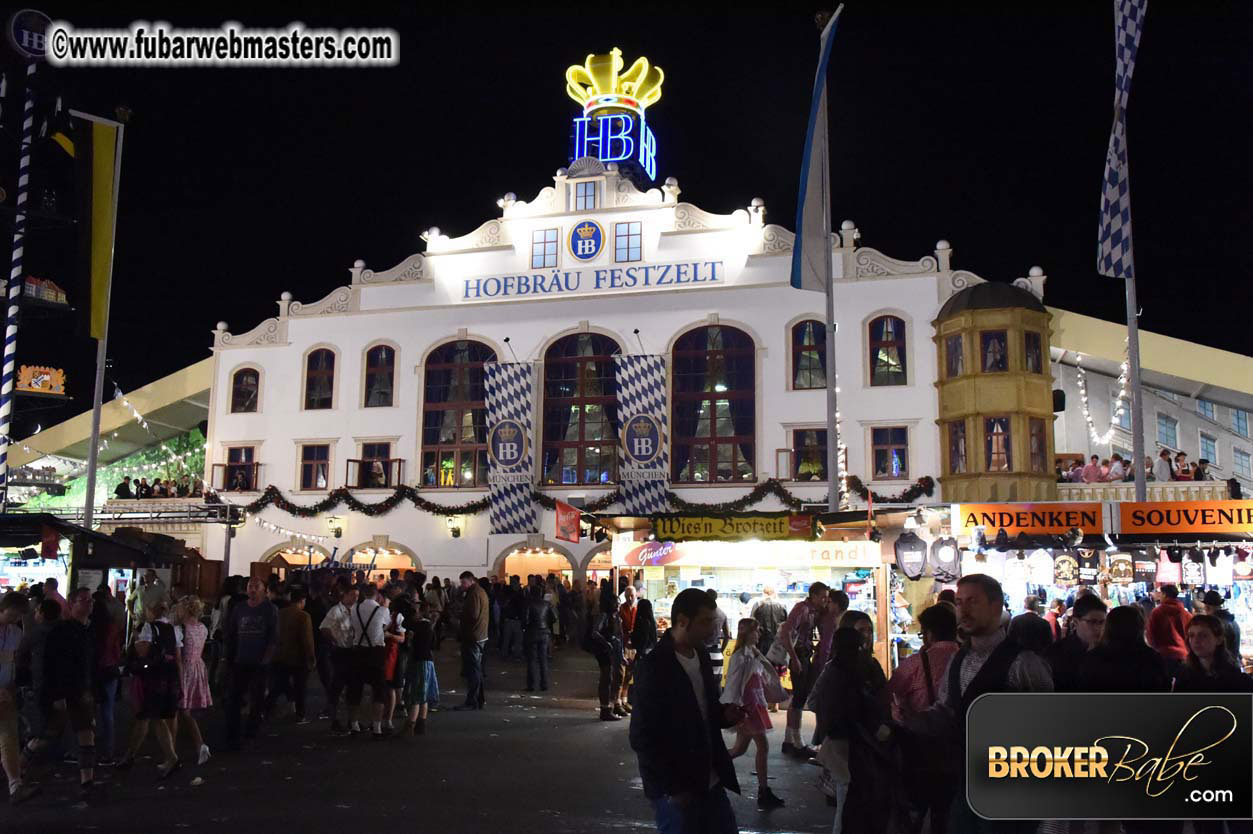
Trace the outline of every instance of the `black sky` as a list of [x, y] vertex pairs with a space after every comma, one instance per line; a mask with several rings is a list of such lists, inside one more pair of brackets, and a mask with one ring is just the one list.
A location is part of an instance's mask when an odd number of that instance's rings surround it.
[[[643, 54], [667, 72], [661, 100], [648, 111], [658, 142], [658, 177], [676, 176], [686, 199], [710, 211], [729, 212], [763, 196], [770, 221], [793, 227], [796, 183], [817, 43], [811, 8], [666, 10], [627, 4], [613, 14], [594, 4], [527, 13], [462, 6], [458, 16], [417, 4], [347, 13], [345, 3], [268, 12], [252, 2], [205, 17], [169, 4], [42, 7], [80, 27], [125, 26], [137, 18], [208, 27], [233, 18], [249, 26], [392, 27], [400, 33], [400, 66], [377, 69], [41, 69], [45, 82], [80, 108], [105, 113], [124, 103], [135, 112], [126, 133], [110, 337], [111, 377], [127, 391], [208, 355], [211, 329], [220, 318], [241, 333], [273, 313], [280, 291], [310, 302], [348, 281], [348, 268], [357, 257], [382, 270], [421, 248], [419, 232], [433, 224], [455, 236], [498, 214], [495, 199], [508, 190], [529, 200], [567, 160], [569, 127], [577, 107], [564, 95], [564, 69], [590, 52], [620, 46], [628, 62]], [[834, 217], [855, 219], [867, 244], [898, 258], [920, 258], [942, 237], [955, 247], [954, 265], [993, 280], [1013, 280], [1035, 263], [1046, 269], [1048, 303], [1119, 322], [1123, 317], [1122, 285], [1095, 273], [1099, 188], [1111, 115], [1113, 63], [1112, 4], [906, 4], [850, 0], [840, 24], [830, 72]], [[1154, 3], [1149, 10], [1128, 113], [1137, 270], [1144, 328], [1242, 353], [1253, 353], [1250, 331], [1250, 5], [1243, 3]], [[17, 435], [89, 408], [94, 347], [53, 321], [29, 321], [19, 337], [19, 362], [65, 366], [75, 401], [60, 411], [19, 415]], [[66, 235], [41, 231], [27, 243], [31, 264], [56, 264], [49, 252], [70, 245]], [[12, 82], [2, 121], [11, 134], [20, 104]], [[15, 176], [10, 134], [0, 181], [10, 193]]]

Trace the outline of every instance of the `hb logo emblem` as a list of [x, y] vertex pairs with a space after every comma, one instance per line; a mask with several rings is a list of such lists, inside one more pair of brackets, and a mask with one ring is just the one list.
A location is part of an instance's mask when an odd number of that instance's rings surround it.
[[580, 261], [590, 261], [600, 254], [604, 241], [603, 231], [598, 224], [590, 220], [584, 220], [575, 225], [570, 233], [568, 241], [571, 254]]
[[657, 462], [661, 449], [661, 431], [659, 422], [652, 415], [643, 414], [628, 418], [623, 428], [623, 437], [624, 449], [629, 460], [639, 466], [650, 466]]

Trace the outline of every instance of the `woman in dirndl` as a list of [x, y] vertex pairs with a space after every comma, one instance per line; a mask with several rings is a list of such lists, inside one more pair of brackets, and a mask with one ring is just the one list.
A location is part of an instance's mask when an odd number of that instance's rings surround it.
[[723, 703], [736, 704], [742, 707], [745, 716], [736, 728], [737, 734], [736, 742], [729, 752], [732, 760], [746, 753], [750, 742], [755, 745], [755, 761], [758, 784], [757, 803], [759, 810], [781, 807], [785, 803], [767, 785], [768, 739], [766, 734], [772, 727], [764, 687], [764, 675], [772, 671], [757, 647], [760, 636], [758, 623], [752, 617], [739, 620], [735, 645], [729, 661], [726, 684], [721, 699]]

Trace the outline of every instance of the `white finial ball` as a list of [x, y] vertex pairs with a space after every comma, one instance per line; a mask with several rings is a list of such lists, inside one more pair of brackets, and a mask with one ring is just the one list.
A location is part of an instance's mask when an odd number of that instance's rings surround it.
[[556, 176], [560, 177], [564, 177], [567, 173], [567, 169], [563, 167], [556, 169]]
[[427, 233], [429, 238], [435, 238], [439, 237], [441, 233], [439, 227], [435, 226], [431, 226]]
[[1031, 266], [1027, 274], [1032, 277], [1039, 277], [1044, 275], [1044, 272], [1042, 268], [1038, 266]]
[[219, 321], [216, 326], [217, 331], [226, 331], [228, 327], [228, 323], [224, 321]]
[[353, 264], [353, 267], [357, 269], [362, 269], [366, 267], [366, 262], [362, 259], [356, 259]]
[[673, 187], [678, 187], [678, 182], [677, 178], [673, 177], [667, 177], [664, 183], [666, 186]]
[[763, 207], [765, 203], [763, 198], [758, 197], [754, 197], [750, 202], [750, 206], [756, 208]]
[[606, 170], [610, 172], [616, 172], [619, 168], [619, 164], [615, 162], [611, 162], [606, 165]]
[[503, 197], [504, 201], [509, 202], [516, 202], [517, 198], [516, 193], [512, 192], [508, 192]]
[[937, 241], [934, 248], [938, 251], [948, 250], [951, 249], [951, 244], [946, 240], [942, 239]]
[[842, 221], [841, 226], [841, 230], [853, 230], [857, 228], [855, 222], [850, 219]]
[[280, 296], [280, 300], [284, 302], [290, 302], [293, 297], [292, 293], [288, 291], [283, 291]]

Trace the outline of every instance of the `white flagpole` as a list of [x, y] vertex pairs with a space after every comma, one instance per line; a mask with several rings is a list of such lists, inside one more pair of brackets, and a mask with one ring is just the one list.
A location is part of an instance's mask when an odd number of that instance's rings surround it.
[[111, 295], [113, 255], [114, 251], [124, 130], [124, 123], [72, 110], [71, 116], [116, 127], [117, 137], [115, 149], [114, 166], [112, 225], [110, 231], [109, 280], [106, 290], [104, 329], [98, 342], [96, 369], [93, 398], [92, 429], [88, 455], [86, 492], [84, 509], [83, 526], [90, 529], [93, 523], [95, 493], [97, 474], [104, 374], [107, 352], [108, 318]]
[[[821, 151], [821, 194], [823, 241], [824, 284], [826, 311], [825, 343], [826, 349], [827, 439], [828, 512], [836, 512], [840, 503], [839, 453], [840, 443], [838, 412], [836, 346], [836, 329], [833, 272], [833, 246], [829, 186], [829, 141], [827, 111], [828, 93], [824, 78], [823, 89], [823, 100], [818, 117], [822, 123], [816, 126], [815, 133], [824, 139]], [[819, 30], [824, 30], [827, 20], [819, 19]], [[838, 17], [843, 7], [842, 3], [833, 15]]]

